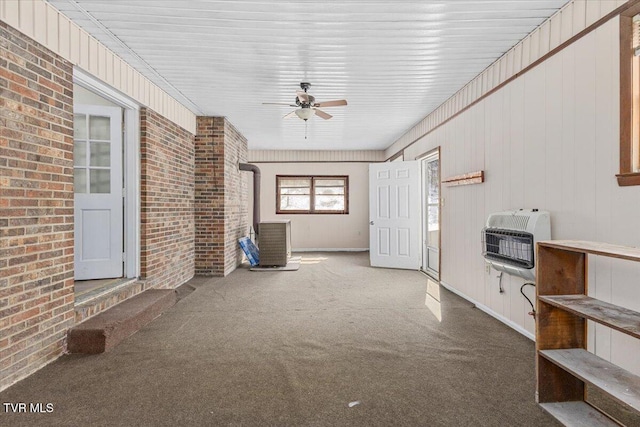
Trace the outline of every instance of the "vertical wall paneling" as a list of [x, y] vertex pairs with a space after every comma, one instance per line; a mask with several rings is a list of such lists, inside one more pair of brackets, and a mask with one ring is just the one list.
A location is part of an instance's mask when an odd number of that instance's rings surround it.
[[[71, 39], [70, 32], [71, 32], [69, 20], [56, 12], [58, 19], [58, 26], [59, 28], [57, 36], [58, 38], [58, 51], [60, 55], [66, 58], [70, 58], [70, 43]], [[53, 46], [50, 47], [55, 51]]]
[[544, 83], [545, 95], [545, 111], [547, 116], [544, 139], [545, 147], [545, 168], [543, 176], [544, 182], [545, 203], [546, 209], [552, 213], [551, 230], [552, 240], [557, 238], [558, 219], [556, 214], [562, 210], [562, 192], [557, 189], [562, 188], [564, 163], [564, 158], [558, 154], [563, 152], [563, 107], [564, 103], [563, 92], [563, 55], [556, 55], [545, 62], [545, 79]]
[[574, 35], [586, 28], [586, 5], [587, 1], [575, 1], [573, 5], [573, 17], [574, 23], [573, 21], [572, 35]]
[[38, 42], [46, 46], [47, 44], [47, 4], [39, 2], [34, 2], [33, 6], [33, 15], [34, 35], [34, 39]]
[[576, 149], [574, 154], [575, 168], [573, 181], [579, 189], [575, 194], [575, 209], [585, 218], [590, 220], [575, 222], [579, 228], [574, 231], [587, 240], [595, 240], [595, 200], [594, 196], [596, 180], [594, 172], [596, 168], [595, 149], [595, 124], [596, 120], [595, 97], [596, 78], [595, 73], [595, 33], [593, 33], [575, 43], [575, 67], [577, 71], [574, 76], [575, 88], [574, 94], [575, 98], [575, 139]]
[[15, 27], [19, 27], [20, 6], [19, 2], [11, 1], [4, 1], [4, 13], [3, 20], [9, 24]]
[[549, 20], [550, 30], [549, 32], [550, 36], [550, 50], [555, 48], [560, 45], [561, 41], [562, 17], [561, 13], [555, 15]]
[[549, 45], [550, 47], [550, 28], [551, 26], [550, 21], [546, 21], [545, 23], [541, 25], [539, 32], [539, 58], [547, 54], [550, 50]]
[[561, 27], [560, 40], [562, 44], [569, 39], [573, 34], [573, 26], [574, 22], [573, 15], [573, 3], [569, 3], [561, 12]]
[[19, 29], [24, 33], [33, 37], [34, 35], [34, 3], [31, 1], [20, 1], [19, 4]]
[[96, 39], [90, 37], [88, 46], [89, 66], [89, 72], [96, 76], [100, 77], [98, 68], [99, 64], [98, 59], [98, 43]]
[[[473, 249], [488, 213], [521, 207], [545, 209], [551, 212], [553, 239], [595, 240], [637, 247], [640, 243], [640, 229], [637, 225], [637, 213], [640, 209], [640, 187], [618, 187], [615, 179], [618, 157], [619, 108], [618, 103], [618, 18], [610, 21], [498, 90], [405, 149], [407, 159], [441, 145], [443, 177], [478, 168], [485, 170], [486, 180], [483, 185], [443, 189], [444, 206], [442, 214], [442, 281], [529, 332], [534, 330], [534, 321], [527, 313], [531, 308], [518, 291], [524, 280], [515, 277], [503, 275], [504, 294], [499, 294], [497, 273], [486, 274], [479, 249]], [[639, 266], [614, 266], [617, 261], [594, 258], [589, 265], [590, 295], [636, 310], [640, 310]], [[637, 373], [637, 349], [622, 336], [590, 323], [588, 347], [599, 355]], [[469, 266], [460, 270], [459, 265]]]
[[574, 201], [576, 188], [576, 184], [574, 180], [575, 158], [575, 154], [576, 150], [574, 138], [575, 126], [575, 76], [576, 72], [575, 65], [575, 49], [566, 49], [561, 53], [562, 61], [562, 98], [563, 102], [562, 119], [562, 145], [560, 148], [560, 154], [563, 159], [561, 197], [562, 202], [560, 213], [555, 219], [557, 232], [554, 238], [557, 239], [569, 238], [576, 235], [575, 230], [574, 219], [571, 213], [575, 212], [575, 205]]
[[599, 19], [601, 13], [600, 8], [602, 1], [600, 0], [592, 0], [586, 2], [585, 19], [585, 25], [588, 27]]

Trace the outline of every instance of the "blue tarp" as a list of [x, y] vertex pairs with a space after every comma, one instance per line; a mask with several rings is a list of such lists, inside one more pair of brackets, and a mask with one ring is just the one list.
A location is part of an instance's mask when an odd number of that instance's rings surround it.
[[258, 249], [248, 236], [238, 239], [239, 244], [246, 256], [249, 261], [251, 266], [257, 266], [259, 263], [259, 251]]

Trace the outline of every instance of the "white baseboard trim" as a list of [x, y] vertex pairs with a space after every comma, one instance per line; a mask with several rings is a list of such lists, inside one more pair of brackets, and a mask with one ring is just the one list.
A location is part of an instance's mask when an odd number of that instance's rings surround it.
[[452, 286], [442, 281], [439, 283], [448, 290], [475, 305], [475, 307], [505, 324], [523, 335], [535, 342], [535, 335], [516, 323], [499, 314], [485, 305], [479, 303], [461, 292]]
[[369, 251], [369, 248], [293, 248], [291, 252], [365, 252]]

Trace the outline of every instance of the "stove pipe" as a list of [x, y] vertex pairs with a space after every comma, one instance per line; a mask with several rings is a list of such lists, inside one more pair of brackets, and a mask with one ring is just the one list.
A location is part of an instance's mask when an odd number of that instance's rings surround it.
[[261, 174], [260, 169], [256, 166], [252, 164], [246, 163], [239, 163], [239, 170], [244, 171], [248, 171], [253, 172], [253, 225], [254, 231], [257, 236], [259, 232], [260, 216], [260, 180]]

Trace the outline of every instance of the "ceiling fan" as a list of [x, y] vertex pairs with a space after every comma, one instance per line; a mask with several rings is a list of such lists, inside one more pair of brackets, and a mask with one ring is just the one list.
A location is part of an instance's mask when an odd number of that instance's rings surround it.
[[320, 102], [315, 102], [315, 97], [307, 93], [308, 90], [311, 84], [307, 82], [302, 82], [300, 85], [301, 90], [296, 91], [295, 104], [281, 103], [263, 103], [263, 105], [284, 105], [292, 107], [299, 107], [299, 108], [287, 114], [282, 118], [288, 118], [296, 116], [305, 121], [305, 122], [314, 115], [316, 115], [326, 120], [332, 118], [333, 116], [319, 109], [319, 107], [325, 108], [330, 107], [343, 106], [347, 105], [347, 100], [336, 100]]

